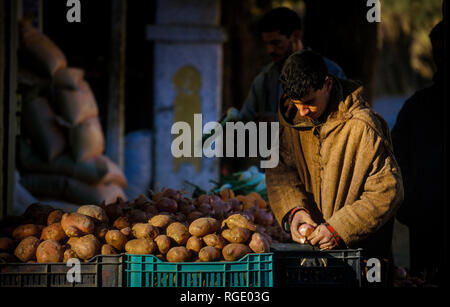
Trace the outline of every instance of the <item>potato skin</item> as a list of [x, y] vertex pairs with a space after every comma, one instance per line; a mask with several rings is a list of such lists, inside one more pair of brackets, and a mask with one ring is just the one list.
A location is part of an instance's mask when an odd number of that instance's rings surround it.
[[167, 227], [166, 231], [166, 235], [172, 239], [178, 244], [181, 245], [185, 245], [190, 236], [188, 229], [185, 225], [179, 222], [174, 222]]
[[95, 235], [99, 241], [104, 242], [105, 242], [105, 238], [106, 234], [110, 229], [110, 227], [106, 224], [98, 224], [95, 226], [94, 233]]
[[60, 222], [51, 224], [43, 229], [41, 235], [41, 240], [54, 240], [60, 242], [66, 239], [67, 237], [61, 226]]
[[46, 240], [39, 244], [39, 245], [36, 251], [36, 258], [38, 263], [51, 263], [62, 262], [64, 258], [64, 252], [62, 246], [55, 240]]
[[220, 259], [221, 258], [221, 254], [220, 250], [214, 247], [210, 246], [206, 246], [201, 249], [198, 254], [198, 259], [203, 262], [207, 262], [216, 261]]
[[252, 252], [250, 248], [246, 245], [241, 243], [231, 243], [227, 245], [222, 249], [222, 254], [225, 260], [228, 261], [233, 261], [241, 259], [244, 256]]
[[191, 236], [188, 240], [186, 244], [186, 248], [196, 253], [199, 253], [203, 246], [204, 245], [201, 239], [195, 236]]
[[77, 213], [78, 213], [91, 217], [95, 222], [104, 223], [108, 223], [109, 219], [104, 209], [99, 206], [93, 205], [84, 205], [80, 207], [79, 207], [77, 211]]
[[12, 237], [16, 240], [22, 240], [29, 236], [40, 237], [41, 232], [41, 228], [37, 225], [33, 224], [24, 224], [26, 225], [21, 225], [15, 228], [13, 232]]
[[15, 246], [15, 245], [14, 241], [9, 238], [5, 237], [1, 237], [0, 240], [0, 252], [9, 252], [14, 250]]
[[72, 250], [77, 254], [78, 258], [85, 260], [87, 260], [93, 257], [97, 254], [100, 249], [100, 243], [94, 235], [90, 234], [79, 238], [77, 238], [70, 243], [68, 242], [70, 245]]
[[120, 216], [114, 221], [113, 226], [119, 230], [124, 229], [122, 228], [130, 227], [131, 225], [129, 220], [128, 217], [122, 216]]
[[202, 237], [215, 232], [219, 229], [220, 225], [219, 221], [213, 218], [209, 217], [203, 217], [195, 220], [189, 225], [189, 231], [193, 236]]
[[249, 244], [250, 249], [254, 252], [257, 253], [265, 253], [270, 252], [270, 243], [267, 238], [263, 235], [259, 233], [254, 233]]
[[126, 243], [127, 243], [127, 239], [125, 235], [119, 230], [109, 230], [106, 234], [105, 238], [106, 242], [117, 250], [119, 251], [123, 251]]
[[182, 246], [177, 246], [179, 247], [173, 247], [167, 252], [166, 257], [168, 262], [189, 262], [192, 256], [191, 252], [186, 247]]
[[83, 214], [75, 212], [73, 213], [67, 213], [63, 214], [61, 221], [61, 225], [64, 231], [68, 237], [79, 237], [84, 235], [91, 234], [94, 232], [95, 227], [94, 223], [91, 218]]
[[47, 224], [48, 226], [55, 223], [59, 223], [61, 220], [63, 213], [61, 210], [55, 210], [51, 212], [50, 213], [47, 218]]
[[114, 247], [109, 244], [103, 244], [101, 248], [101, 254], [104, 255], [113, 255], [118, 254], [118, 252]]
[[228, 244], [228, 242], [224, 239], [222, 235], [218, 234], [210, 234], [203, 237], [203, 240], [207, 246], [211, 246], [217, 248], [221, 250], [224, 246]]
[[164, 235], [158, 235], [154, 240], [157, 245], [158, 249], [161, 254], [165, 255], [171, 247], [171, 240], [168, 236]]
[[162, 229], [168, 228], [166, 227], [175, 221], [173, 219], [170, 215], [166, 214], [159, 214], [154, 216], [147, 222], [151, 225]]
[[134, 237], [138, 239], [145, 239], [143, 238], [150, 239], [154, 239], [160, 234], [158, 228], [155, 227], [147, 223], [136, 223], [132, 228], [132, 232]]
[[63, 258], [63, 262], [68, 262], [68, 260], [74, 258], [79, 259], [76, 253], [71, 249], [67, 249], [64, 251]]
[[245, 228], [239, 227], [235, 227], [235, 228], [223, 230], [221, 234], [228, 242], [233, 243], [243, 243], [247, 242], [250, 238], [252, 234], [251, 231]]
[[23, 262], [27, 262], [27, 261], [36, 259], [36, 251], [40, 243], [39, 239], [33, 236], [29, 236], [24, 239], [19, 243], [14, 252], [14, 254], [17, 258]]
[[125, 246], [125, 249], [127, 253], [132, 254], [154, 254], [157, 249], [157, 245], [156, 244], [153, 240], [149, 239], [135, 239], [128, 241]]

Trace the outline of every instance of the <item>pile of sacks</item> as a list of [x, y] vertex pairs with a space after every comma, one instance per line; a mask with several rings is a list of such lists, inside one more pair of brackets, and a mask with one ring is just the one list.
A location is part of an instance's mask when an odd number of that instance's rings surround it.
[[21, 176], [21, 183], [31, 194], [40, 199], [53, 199], [79, 204], [91, 203], [95, 204], [116, 202], [117, 198], [127, 199], [123, 190], [127, 185], [127, 180], [119, 167], [103, 154], [105, 147], [105, 140], [99, 119], [97, 102], [89, 85], [84, 79], [84, 70], [76, 68], [68, 67], [65, 55], [48, 37], [33, 27], [30, 22], [22, 21], [20, 27], [20, 54], [23, 59], [19, 72], [26, 76], [23, 81], [19, 76], [19, 88], [22, 80], [22, 135], [19, 139], [17, 163]]

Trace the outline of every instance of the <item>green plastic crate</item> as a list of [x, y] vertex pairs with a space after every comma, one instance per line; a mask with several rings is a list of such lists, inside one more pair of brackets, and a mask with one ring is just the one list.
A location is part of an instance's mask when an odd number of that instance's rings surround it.
[[237, 261], [231, 262], [186, 262], [176, 263], [164, 262], [153, 255], [126, 255], [126, 281], [128, 287], [273, 287], [273, 253], [263, 253], [261, 254], [249, 254]]

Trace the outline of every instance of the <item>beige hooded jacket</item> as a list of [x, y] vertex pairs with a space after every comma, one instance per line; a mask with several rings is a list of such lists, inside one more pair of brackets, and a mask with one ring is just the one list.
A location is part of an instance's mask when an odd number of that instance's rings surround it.
[[298, 115], [296, 107], [291, 104], [289, 98], [283, 96], [280, 100], [279, 108], [280, 128], [280, 161], [277, 167], [266, 171], [266, 180], [270, 205], [279, 223], [283, 226], [284, 219], [293, 208], [299, 206], [309, 210], [314, 221], [318, 223], [326, 221], [334, 228], [347, 246], [359, 246], [358, 243], [377, 231], [392, 218], [403, 199], [403, 188], [400, 170], [394, 157], [388, 125], [381, 117], [371, 110], [361, 96], [362, 87], [352, 81], [335, 78], [329, 102], [321, 123], [314, 122]]

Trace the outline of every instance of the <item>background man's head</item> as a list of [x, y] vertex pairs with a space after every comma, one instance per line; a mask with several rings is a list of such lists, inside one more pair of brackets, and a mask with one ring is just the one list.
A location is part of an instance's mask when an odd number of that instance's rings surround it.
[[307, 117], [316, 120], [324, 113], [329, 101], [330, 93], [332, 88], [333, 80], [328, 74], [328, 69], [322, 56], [312, 51], [307, 50], [300, 52], [295, 52], [286, 60], [281, 73], [281, 82], [283, 86], [284, 93], [289, 97], [291, 101], [297, 108], [301, 116]]
[[267, 52], [274, 62], [282, 64], [287, 58], [291, 54], [296, 51], [300, 51], [304, 48], [301, 41], [302, 35], [302, 22], [300, 16], [292, 10], [284, 7], [275, 8], [264, 15], [259, 22], [258, 28], [263, 40], [265, 43]]

